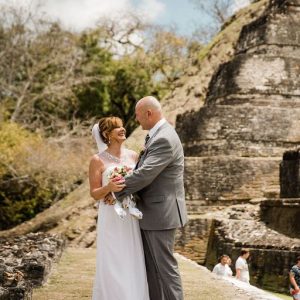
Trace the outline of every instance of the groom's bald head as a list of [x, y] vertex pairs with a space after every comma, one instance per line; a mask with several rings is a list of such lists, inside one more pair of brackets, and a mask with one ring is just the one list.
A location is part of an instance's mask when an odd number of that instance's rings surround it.
[[161, 105], [160, 103], [155, 97], [151, 96], [147, 96], [141, 99], [137, 102], [136, 107], [140, 106], [141, 107], [145, 110], [149, 109], [156, 110], [161, 112]]
[[136, 119], [140, 124], [144, 130], [148, 130], [152, 128], [157, 122], [163, 118], [162, 110], [160, 102], [154, 97], [152, 96], [146, 96], [137, 102], [135, 111], [136, 113]]

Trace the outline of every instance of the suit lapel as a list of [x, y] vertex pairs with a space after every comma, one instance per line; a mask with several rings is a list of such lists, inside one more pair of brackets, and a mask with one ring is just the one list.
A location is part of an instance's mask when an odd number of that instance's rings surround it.
[[152, 136], [153, 137], [150, 137], [145, 146], [145, 148], [148, 148], [152, 140], [162, 129], [168, 125], [168, 122], [167, 121], [159, 127], [154, 133]]
[[141, 155], [135, 167], [136, 170], [137, 168], [141, 166], [140, 165], [141, 160], [147, 152], [148, 147], [149, 147], [151, 142], [156, 135], [164, 128], [168, 126], [169, 124], [170, 123], [166, 122], [160, 126], [149, 139], [146, 144], [145, 147], [144, 153]]

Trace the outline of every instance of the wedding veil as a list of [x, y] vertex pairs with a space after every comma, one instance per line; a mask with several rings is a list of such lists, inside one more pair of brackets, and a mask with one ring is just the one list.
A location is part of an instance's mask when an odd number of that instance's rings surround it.
[[98, 123], [94, 125], [92, 129], [92, 135], [96, 141], [99, 153], [101, 153], [107, 149], [107, 145], [104, 142], [100, 134], [99, 126]]

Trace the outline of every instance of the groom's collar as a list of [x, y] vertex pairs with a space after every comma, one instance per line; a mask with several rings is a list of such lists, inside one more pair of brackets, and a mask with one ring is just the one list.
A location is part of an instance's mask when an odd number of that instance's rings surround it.
[[165, 123], [166, 123], [166, 119], [164, 118], [163, 118], [155, 124], [154, 127], [153, 127], [149, 130], [149, 134], [148, 132], [150, 138], [154, 135], [157, 130]]

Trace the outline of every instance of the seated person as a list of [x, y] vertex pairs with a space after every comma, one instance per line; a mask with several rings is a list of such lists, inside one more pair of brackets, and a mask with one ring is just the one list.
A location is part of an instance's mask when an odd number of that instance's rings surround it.
[[212, 272], [220, 276], [232, 276], [232, 271], [228, 265], [227, 260], [228, 262], [229, 256], [225, 254], [223, 254], [219, 259], [219, 263], [214, 267]]

